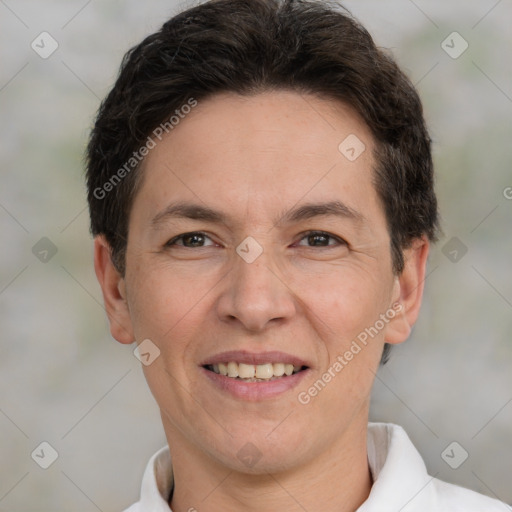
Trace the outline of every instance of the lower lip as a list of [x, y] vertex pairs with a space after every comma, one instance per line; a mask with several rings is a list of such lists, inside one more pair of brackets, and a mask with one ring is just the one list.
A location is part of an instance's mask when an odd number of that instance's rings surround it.
[[309, 371], [309, 369], [303, 370], [294, 374], [271, 381], [249, 382], [221, 375], [201, 367], [201, 369], [209, 380], [214, 383], [217, 388], [232, 395], [237, 398], [250, 401], [258, 401], [275, 397], [292, 389], [297, 386]]

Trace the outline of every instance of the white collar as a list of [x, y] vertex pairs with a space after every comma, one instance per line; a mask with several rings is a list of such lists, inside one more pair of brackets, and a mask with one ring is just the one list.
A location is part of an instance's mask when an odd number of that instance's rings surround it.
[[[424, 462], [402, 427], [389, 423], [369, 423], [367, 439], [368, 461], [374, 482], [369, 496], [356, 512], [428, 512], [440, 510], [449, 512], [463, 510], [467, 512], [494, 512], [504, 512], [512, 510], [503, 503], [455, 485], [445, 483], [428, 475]], [[124, 512], [172, 512], [167, 502], [173, 485], [173, 475], [169, 448], [166, 446], [153, 455], [148, 463], [143, 478], [140, 501]]]

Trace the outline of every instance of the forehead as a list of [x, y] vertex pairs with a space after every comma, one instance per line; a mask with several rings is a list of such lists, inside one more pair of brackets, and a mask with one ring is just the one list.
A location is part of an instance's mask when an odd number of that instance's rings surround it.
[[[179, 126], [174, 127], [167, 140], [173, 133], [176, 147], [186, 141], [188, 146], [194, 143], [196, 151], [200, 154], [207, 145], [211, 154], [213, 149], [229, 148], [232, 155], [236, 150], [249, 154], [274, 151], [273, 159], [278, 154], [287, 159], [304, 156], [331, 158], [337, 161], [342, 154], [339, 144], [348, 137], [354, 142], [359, 139], [356, 149], [361, 149], [360, 142], [367, 148], [373, 145], [373, 138], [369, 129], [353, 108], [339, 101], [291, 91], [273, 91], [247, 96], [230, 93], [218, 94], [199, 102], [195, 109], [182, 119]], [[371, 157], [371, 150], [362, 156]], [[349, 153], [344, 154], [350, 158], [354, 156]]]
[[301, 202], [337, 201], [341, 199], [355, 210], [364, 206], [356, 204], [366, 197], [369, 207], [376, 198], [372, 183], [374, 142], [370, 131], [354, 110], [340, 102], [288, 91], [273, 91], [250, 96], [231, 94], [219, 94], [202, 101], [160, 140], [155, 139], [156, 144], [144, 161], [142, 185], [133, 206], [144, 201], [153, 214], [173, 201], [185, 199], [207, 204], [217, 209], [243, 211], [246, 217], [268, 215], [275, 219], [276, 213]]

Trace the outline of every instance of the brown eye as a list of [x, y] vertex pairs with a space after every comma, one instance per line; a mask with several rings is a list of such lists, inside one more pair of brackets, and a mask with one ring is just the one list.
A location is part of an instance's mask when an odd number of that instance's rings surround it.
[[305, 240], [307, 243], [299, 243], [299, 245], [305, 245], [311, 247], [331, 247], [339, 245], [346, 245], [345, 241], [328, 233], [318, 231], [314, 231], [305, 234], [301, 240], [301, 242]]
[[167, 242], [166, 247], [173, 246], [180, 246], [188, 248], [193, 248], [204, 247], [213, 244], [205, 244], [206, 240], [211, 240], [205, 233], [199, 232], [192, 232], [188, 233], [185, 233], [178, 236]]

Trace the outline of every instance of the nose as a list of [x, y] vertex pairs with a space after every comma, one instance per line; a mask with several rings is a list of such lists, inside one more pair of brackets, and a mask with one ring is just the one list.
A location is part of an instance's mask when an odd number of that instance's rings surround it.
[[227, 275], [217, 303], [217, 314], [222, 321], [241, 324], [247, 331], [256, 332], [263, 331], [271, 324], [284, 323], [296, 313], [296, 307], [292, 290], [273, 262], [270, 254], [264, 252], [254, 261], [249, 263], [236, 254], [233, 268]]

